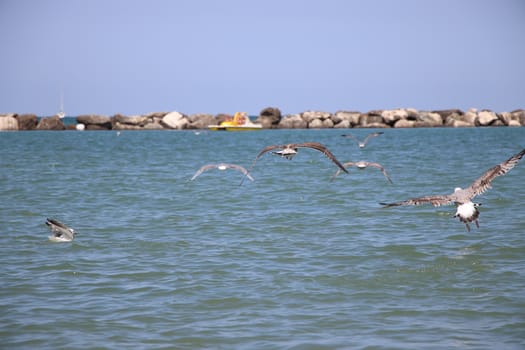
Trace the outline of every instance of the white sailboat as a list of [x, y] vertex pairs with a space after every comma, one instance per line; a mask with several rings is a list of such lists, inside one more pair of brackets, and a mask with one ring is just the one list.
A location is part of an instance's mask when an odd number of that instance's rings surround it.
[[65, 117], [66, 115], [64, 111], [63, 102], [63, 94], [61, 94], [60, 103], [60, 108], [58, 114], [57, 112], [57, 116], [61, 119]]

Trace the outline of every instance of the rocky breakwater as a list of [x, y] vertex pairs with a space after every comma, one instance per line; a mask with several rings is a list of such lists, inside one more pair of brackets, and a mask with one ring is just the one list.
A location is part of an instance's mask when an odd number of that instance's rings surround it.
[[427, 111], [420, 111], [408, 108], [409, 109], [375, 110], [364, 113], [357, 111], [339, 111], [334, 113], [319, 111], [309, 111], [297, 114], [284, 115], [280, 121], [271, 127], [278, 128], [406, 128], [429, 127], [475, 127], [498, 126], [525, 126], [525, 111], [521, 109], [510, 112], [497, 113], [489, 110], [479, 110], [471, 109], [465, 112], [458, 109]]
[[[429, 127], [477, 127], [500, 126], [525, 126], [525, 110], [520, 109], [509, 112], [495, 112], [488, 110], [481, 110], [471, 109], [465, 112], [459, 109], [450, 109], [427, 111], [421, 111], [409, 108], [374, 110], [365, 113], [357, 111], [338, 111], [334, 113], [323, 111], [306, 111], [301, 113], [282, 115], [280, 109], [273, 107], [269, 107], [262, 110], [256, 120], [266, 129], [347, 128], [406, 128]], [[142, 115], [128, 116], [117, 114], [112, 116], [96, 115], [80, 115], [76, 117], [77, 125], [66, 128], [58, 116], [39, 118], [33, 114], [0, 114], [0, 130], [64, 130], [70, 128], [81, 130], [166, 130], [207, 129], [208, 125], [216, 125], [233, 115], [219, 114], [215, 115], [203, 113], [187, 115], [174, 110], [173, 112], [155, 112]]]
[[57, 116], [48, 117], [39, 119], [35, 114], [22, 114], [11, 113], [7, 114], [0, 114], [0, 131], [7, 131], [30, 130], [65, 130], [66, 128], [64, 124], [61, 119]]
[[195, 129], [206, 129], [207, 125], [215, 123], [215, 117], [210, 114], [200, 114], [186, 115], [176, 111], [172, 112], [156, 112], [143, 115], [126, 116], [118, 114], [111, 117], [98, 115], [83, 115], [76, 118], [78, 125], [82, 125], [81, 129], [92, 130], [172, 130]]

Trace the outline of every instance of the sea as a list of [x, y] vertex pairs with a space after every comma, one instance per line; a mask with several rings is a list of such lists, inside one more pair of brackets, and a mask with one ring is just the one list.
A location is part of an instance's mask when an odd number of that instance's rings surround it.
[[[480, 206], [479, 229], [472, 223], [470, 232], [454, 216], [455, 206], [434, 207], [430, 205], [384, 208], [379, 204], [427, 195], [452, 193], [455, 187], [466, 187], [486, 171], [525, 148], [525, 128], [337, 129], [266, 130], [247, 132], [167, 131], [36, 131], [0, 133], [0, 278], [0, 349], [525, 349], [525, 160], [492, 183], [493, 188], [476, 198]], [[265, 146], [320, 141], [342, 162], [365, 160], [381, 164], [394, 182], [390, 184], [378, 168], [352, 168], [333, 179], [337, 166], [317, 150], [302, 147], [291, 161], [268, 152], [253, 160]], [[78, 231], [74, 241], [67, 243], [50, 242], [46, 218], [55, 218]], [[203, 164], [233, 163], [249, 169], [253, 182], [234, 169], [211, 169], [189, 181]], [[374, 131], [384, 131], [361, 149], [346, 133], [362, 138]]]

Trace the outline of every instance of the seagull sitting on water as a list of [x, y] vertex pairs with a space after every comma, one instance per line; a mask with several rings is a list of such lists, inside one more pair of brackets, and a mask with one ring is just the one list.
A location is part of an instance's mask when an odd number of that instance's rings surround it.
[[208, 164], [203, 166], [199, 169], [197, 171], [193, 176], [190, 181], [192, 181], [205, 171], [212, 169], [217, 169], [221, 170], [232, 169], [239, 171], [245, 175], [249, 180], [254, 181], [254, 179], [253, 178], [245, 168], [239, 165], [227, 163], [220, 163], [216, 164]]
[[70, 242], [75, 238], [76, 232], [75, 230], [67, 226], [58, 220], [47, 218], [46, 221], [46, 225], [50, 228], [52, 235], [48, 237], [50, 241], [57, 242]]
[[[361, 170], [362, 170], [368, 167], [374, 167], [379, 169], [387, 179], [390, 183], [393, 183], [390, 177], [382, 165], [378, 163], [372, 162], [363, 161], [360, 161], [356, 162], [347, 162], [342, 165], [346, 168], [352, 166], [354, 166]], [[335, 180], [336, 177], [340, 174], [341, 170], [339, 168], [334, 175], [332, 177], [331, 181]]]
[[347, 138], [350, 138], [357, 142], [359, 147], [362, 148], [364, 148], [369, 140], [373, 137], [375, 137], [383, 134], [385, 132], [375, 132], [366, 136], [366, 138], [362, 141], [361, 141], [354, 136], [350, 134], [346, 134], [340, 135]]
[[461, 222], [465, 223], [467, 229], [470, 233], [470, 228], [469, 223], [474, 222], [479, 229], [478, 219], [480, 203], [474, 203], [471, 201], [474, 197], [483, 193], [487, 190], [491, 188], [491, 182], [497, 177], [505, 174], [516, 166], [525, 153], [525, 148], [523, 150], [505, 161], [489, 169], [468, 187], [464, 189], [456, 188], [453, 193], [446, 195], [434, 195], [415, 198], [393, 203], [379, 203], [386, 207], [399, 206], [418, 205], [426, 203], [430, 203], [435, 206], [456, 204], [456, 212], [454, 217], [458, 217]]

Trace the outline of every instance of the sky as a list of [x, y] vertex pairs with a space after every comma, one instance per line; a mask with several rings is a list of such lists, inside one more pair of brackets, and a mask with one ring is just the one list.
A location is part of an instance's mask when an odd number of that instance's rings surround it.
[[0, 0], [0, 113], [32, 113], [46, 117], [58, 113], [62, 100], [66, 115], [97, 114], [110, 116], [117, 113], [128, 115], [175, 111], [186, 114], [203, 113], [216, 114], [243, 111], [256, 116], [266, 107], [278, 107], [284, 115], [312, 110], [332, 112], [343, 110], [366, 112], [373, 109], [415, 108], [419, 110], [486, 108], [499, 112], [525, 108], [525, 1], [518, 0], [223, 0]]

